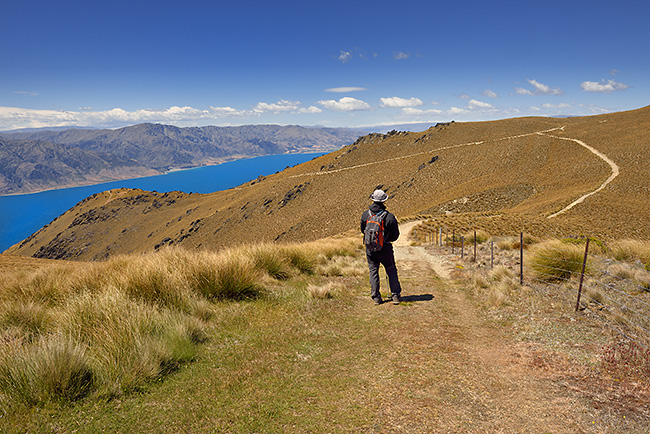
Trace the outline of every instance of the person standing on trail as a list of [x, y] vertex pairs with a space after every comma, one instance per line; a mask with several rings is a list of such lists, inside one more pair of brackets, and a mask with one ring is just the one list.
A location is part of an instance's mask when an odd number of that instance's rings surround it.
[[383, 265], [388, 277], [390, 289], [393, 304], [399, 304], [401, 300], [401, 286], [399, 281], [392, 243], [398, 239], [399, 235], [398, 223], [394, 215], [386, 210], [385, 202], [389, 196], [382, 190], [376, 189], [369, 198], [374, 202], [362, 215], [360, 228], [364, 236], [364, 241], [369, 269], [369, 274], [371, 290], [371, 296], [376, 305], [381, 304], [382, 300], [380, 290], [379, 267]]

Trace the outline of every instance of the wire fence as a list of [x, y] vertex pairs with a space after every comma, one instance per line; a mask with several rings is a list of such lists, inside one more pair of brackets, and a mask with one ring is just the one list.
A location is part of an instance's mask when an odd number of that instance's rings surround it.
[[[533, 245], [523, 233], [496, 244], [494, 239], [483, 239], [475, 231], [459, 235], [451, 228], [419, 226], [411, 234], [417, 241], [441, 247], [449, 254], [456, 256], [462, 261], [480, 262], [482, 266], [494, 267], [496, 258], [505, 251], [509, 252], [511, 260], [508, 266], [519, 273], [519, 283], [534, 289], [574, 308], [576, 312], [591, 316], [608, 329], [650, 351], [650, 260], [646, 263], [640, 260], [626, 261], [618, 260], [608, 255], [599, 242], [590, 243], [590, 238], [557, 240]], [[500, 264], [503, 259], [496, 259]]]

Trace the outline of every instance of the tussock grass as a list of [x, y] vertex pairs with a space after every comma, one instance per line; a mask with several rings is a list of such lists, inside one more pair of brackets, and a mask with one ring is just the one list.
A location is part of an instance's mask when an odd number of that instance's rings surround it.
[[[293, 277], [309, 276], [317, 272], [324, 276], [354, 275], [359, 274], [358, 243], [348, 240], [328, 240], [305, 244], [248, 246], [217, 252], [192, 252], [177, 248], [167, 248], [152, 254], [120, 256], [101, 263], [48, 265], [30, 272], [19, 271], [2, 277], [4, 285], [0, 290], [0, 404], [10, 402], [36, 406], [49, 401], [71, 401], [87, 396], [113, 397], [139, 390], [197, 357], [200, 343], [206, 341], [208, 322], [217, 315], [217, 305], [226, 301], [255, 300], [269, 291], [263, 286], [270, 278], [282, 283]], [[331, 298], [341, 289], [334, 284], [326, 282], [318, 285], [312, 283], [302, 286], [302, 293], [315, 298]]]
[[482, 244], [486, 242], [490, 239], [490, 235], [486, 231], [480, 230], [475, 231], [471, 231], [464, 234], [466, 246], [468, 244], [473, 244], [475, 239], [475, 232], [476, 234], [476, 240], [477, 244]]
[[608, 272], [617, 277], [621, 279], [632, 280], [635, 276], [635, 270], [626, 265], [622, 264], [613, 264], [608, 268]]
[[485, 272], [475, 273], [471, 278], [471, 283], [474, 290], [485, 297], [489, 306], [496, 307], [505, 305], [510, 303], [514, 300], [517, 293], [521, 290], [518, 279], [511, 270], [503, 266], [498, 266], [486, 273]]
[[[558, 281], [567, 281], [574, 275], [581, 273], [584, 256], [584, 249], [580, 246], [566, 244], [559, 240], [552, 240], [537, 245], [527, 256], [528, 266], [534, 273], [536, 279], [549, 282]], [[589, 270], [590, 261], [587, 266]]]
[[32, 345], [28, 346], [14, 345], [0, 354], [0, 388], [8, 395], [15, 400], [29, 405], [39, 404], [49, 401], [71, 401], [81, 398], [90, 392], [94, 381], [94, 376], [83, 347], [66, 336], [61, 334], [55, 334], [40, 338]]
[[629, 240], [623, 240], [615, 241], [609, 244], [611, 254], [616, 260], [629, 262], [640, 261], [646, 265], [650, 264], [650, 241], [633, 240], [627, 239]]
[[307, 287], [307, 291], [313, 298], [320, 299], [332, 298], [337, 290], [341, 290], [338, 284], [334, 282], [329, 282], [324, 284], [319, 285], [311, 283]]
[[[519, 249], [521, 244], [521, 236], [508, 236], [499, 239], [495, 244], [496, 247], [501, 250], [508, 250]], [[529, 234], [524, 233], [523, 238], [524, 250], [531, 246], [540, 242], [539, 239]]]

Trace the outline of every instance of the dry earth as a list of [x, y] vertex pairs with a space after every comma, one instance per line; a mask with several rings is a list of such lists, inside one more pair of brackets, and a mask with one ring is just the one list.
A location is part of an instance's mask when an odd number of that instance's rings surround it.
[[360, 314], [368, 317], [370, 321], [388, 318], [390, 329], [381, 332], [381, 338], [392, 342], [393, 349], [389, 356], [378, 359], [374, 384], [378, 417], [373, 431], [385, 433], [584, 433], [649, 432], [648, 421], [612, 414], [607, 405], [598, 407], [590, 399], [534, 361], [540, 359], [540, 353], [508, 336], [503, 328], [490, 321], [464, 288], [448, 278], [455, 265], [449, 260], [432, 254], [422, 246], [409, 246], [408, 233], [418, 222], [411, 222], [401, 226], [402, 240], [396, 244], [396, 257], [404, 290], [404, 302], [401, 307], [386, 303], [380, 306], [372, 306], [367, 299], [360, 300]]

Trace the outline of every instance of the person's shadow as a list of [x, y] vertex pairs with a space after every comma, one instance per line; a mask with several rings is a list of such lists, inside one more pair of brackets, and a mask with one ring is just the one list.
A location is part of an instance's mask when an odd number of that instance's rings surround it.
[[409, 295], [403, 296], [402, 295], [401, 300], [405, 302], [414, 302], [429, 301], [433, 299], [435, 297], [431, 294], [422, 294], [420, 295]]

